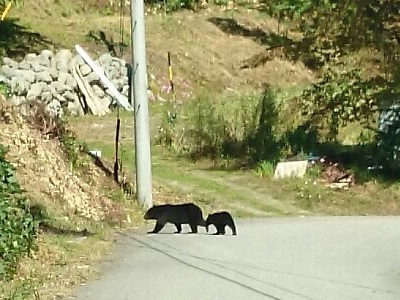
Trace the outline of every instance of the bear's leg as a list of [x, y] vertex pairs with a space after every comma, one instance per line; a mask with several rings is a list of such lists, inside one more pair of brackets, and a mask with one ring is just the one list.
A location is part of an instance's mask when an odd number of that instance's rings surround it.
[[175, 225], [177, 229], [178, 230], [174, 233], [181, 233], [182, 229], [182, 227], [180, 223], [175, 223]]
[[157, 233], [164, 227], [165, 223], [158, 221], [157, 221], [155, 226], [153, 230], [154, 231], [147, 232], [150, 233]]
[[230, 227], [232, 231], [232, 235], [237, 235], [235, 226], [233, 223]]
[[225, 234], [225, 225], [219, 225], [217, 228], [217, 233], [223, 235]]
[[197, 233], [198, 232], [197, 229], [197, 223], [191, 223], [189, 224], [191, 228], [191, 233]]

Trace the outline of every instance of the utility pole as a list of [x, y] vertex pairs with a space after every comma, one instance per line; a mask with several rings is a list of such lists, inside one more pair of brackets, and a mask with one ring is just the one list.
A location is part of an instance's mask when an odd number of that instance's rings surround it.
[[131, 28], [132, 50], [132, 75], [130, 79], [132, 88], [131, 91], [131, 99], [134, 99], [134, 117], [135, 139], [136, 176], [136, 191], [138, 204], [142, 207], [148, 208], [153, 206], [152, 191], [152, 181], [151, 164], [150, 145], [149, 112], [147, 90], [147, 69], [146, 56], [145, 31], [144, 0], [130, 0], [131, 14]]

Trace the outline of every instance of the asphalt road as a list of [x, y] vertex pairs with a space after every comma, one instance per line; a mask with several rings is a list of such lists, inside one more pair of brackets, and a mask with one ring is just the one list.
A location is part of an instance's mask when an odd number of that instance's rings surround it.
[[[215, 236], [208, 234], [201, 228], [199, 234], [186, 234], [190, 229], [184, 225], [183, 234], [171, 234], [175, 229], [172, 225], [164, 228], [160, 234], [131, 233], [118, 236], [118, 242], [114, 255], [101, 265], [102, 277], [79, 288], [75, 299], [111, 300], [134, 299], [158, 299], [162, 300], [179, 299], [189, 300], [194, 299], [247, 299], [306, 299], [337, 300], [400, 299], [400, 217], [290, 217], [267, 219], [237, 220], [238, 236], [231, 236], [229, 230], [226, 236]], [[153, 226], [149, 222], [149, 230]]]

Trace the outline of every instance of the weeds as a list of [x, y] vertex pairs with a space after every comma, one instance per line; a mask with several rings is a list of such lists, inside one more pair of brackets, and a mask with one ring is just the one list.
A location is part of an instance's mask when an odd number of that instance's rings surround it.
[[74, 132], [67, 130], [59, 137], [62, 148], [71, 164], [71, 170], [81, 169], [87, 166], [87, 161], [81, 155], [88, 152], [88, 150], [85, 143], [79, 142]]
[[161, 145], [165, 145], [179, 153], [188, 155], [195, 160], [205, 157], [215, 160], [224, 160], [227, 166], [229, 159], [240, 159], [244, 161], [249, 160], [255, 162], [270, 161], [273, 165], [279, 160], [281, 153], [279, 151], [280, 141], [277, 136], [275, 125], [278, 115], [275, 105], [275, 93], [267, 88], [262, 95], [252, 94], [236, 98], [229, 98], [216, 100], [208, 95], [201, 95], [185, 105], [176, 109], [173, 115], [168, 108], [157, 139]]
[[81, 155], [88, 152], [88, 150], [85, 143], [79, 142], [74, 132], [69, 129], [66, 121], [59, 117], [55, 117], [49, 114], [44, 104], [37, 101], [31, 101], [33, 102], [26, 103], [27, 107], [26, 111], [28, 112], [25, 118], [25, 120], [47, 138], [53, 139], [57, 139], [60, 141], [61, 147], [71, 164], [71, 169], [74, 170], [84, 168], [87, 164], [86, 160]]
[[15, 168], [5, 159], [6, 149], [0, 144], [0, 235], [0, 279], [10, 279], [17, 269], [18, 263], [22, 256], [29, 254], [34, 247], [34, 240], [36, 236], [37, 225], [29, 209], [28, 201], [15, 176]]
[[255, 169], [257, 175], [261, 177], [273, 177], [275, 168], [275, 166], [272, 162], [268, 161], [264, 161], [257, 163]]
[[[11, 97], [11, 88], [7, 85], [2, 82], [0, 82], [0, 94], [5, 96], [7, 98]], [[0, 51], [0, 57], [2, 56]]]
[[5, 296], [4, 300], [23, 300], [27, 299], [31, 296], [34, 295], [36, 299], [40, 299], [37, 293], [36, 283], [31, 279], [28, 279], [23, 281], [18, 285], [11, 291], [10, 291], [8, 296]]

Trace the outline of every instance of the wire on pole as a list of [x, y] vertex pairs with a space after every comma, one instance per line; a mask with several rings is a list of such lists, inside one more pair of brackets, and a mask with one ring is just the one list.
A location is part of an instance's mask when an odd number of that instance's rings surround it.
[[[120, 117], [120, 111], [118, 106], [117, 109], [117, 121], [116, 126], [115, 147], [115, 151], [114, 172], [114, 178], [115, 182], [119, 183], [119, 172], [122, 167], [121, 168], [119, 167], [123, 165], [119, 162], [119, 148], [120, 126], [121, 122]], [[120, 6], [119, 27], [120, 35], [119, 52], [120, 58], [122, 61], [123, 57], [124, 33], [124, 6], [125, 0], [120, 0]], [[122, 72], [122, 68], [125, 67], [121, 65], [121, 74]]]

